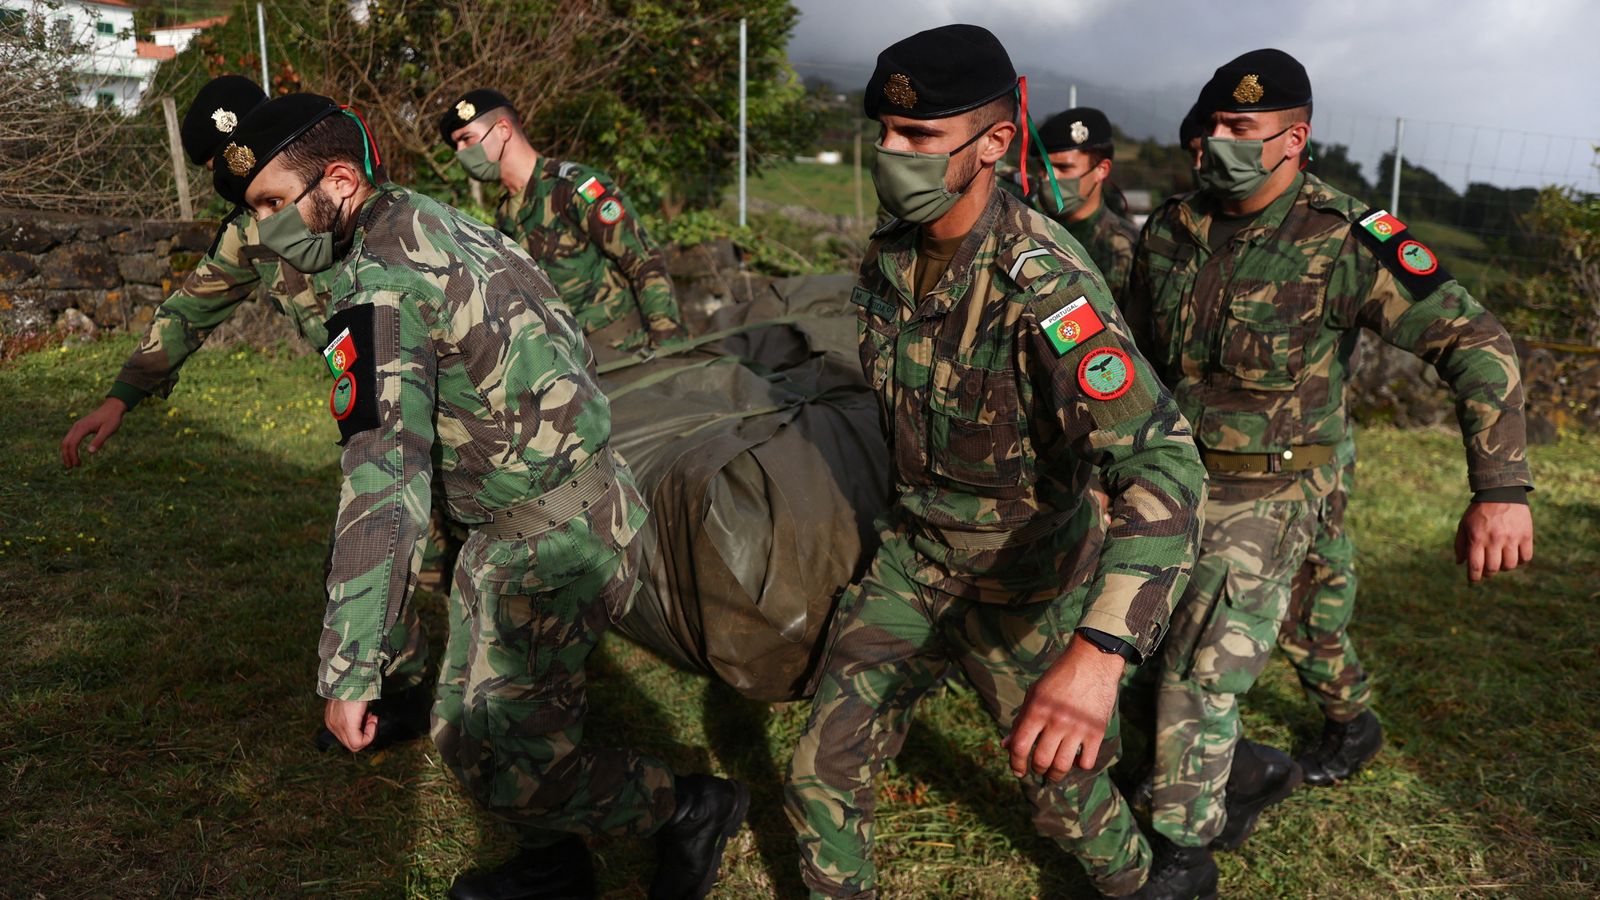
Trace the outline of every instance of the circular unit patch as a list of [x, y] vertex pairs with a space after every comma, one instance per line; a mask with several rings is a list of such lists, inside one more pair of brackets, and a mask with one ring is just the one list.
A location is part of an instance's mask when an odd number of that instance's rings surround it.
[[1406, 240], [1397, 249], [1398, 260], [1403, 268], [1415, 275], [1424, 276], [1434, 273], [1438, 267], [1438, 261], [1434, 254], [1426, 246], [1415, 240]]
[[341, 421], [350, 416], [354, 409], [357, 395], [357, 381], [351, 372], [346, 371], [340, 375], [334, 384], [330, 393], [329, 404], [330, 411], [335, 419]]
[[1128, 353], [1116, 347], [1102, 347], [1094, 350], [1084, 357], [1078, 368], [1078, 381], [1081, 388], [1093, 399], [1104, 401], [1114, 400], [1126, 394], [1134, 382], [1134, 370], [1132, 361]]
[[598, 216], [603, 223], [609, 225], [615, 224], [623, 217], [624, 209], [621, 203], [614, 198], [608, 198], [599, 205]]

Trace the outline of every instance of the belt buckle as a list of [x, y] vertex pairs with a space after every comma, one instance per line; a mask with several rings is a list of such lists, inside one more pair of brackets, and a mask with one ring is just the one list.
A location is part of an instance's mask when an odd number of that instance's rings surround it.
[[1270, 452], [1267, 456], [1267, 472], [1271, 474], [1276, 474], [1282, 472], [1282, 458], [1280, 454]]

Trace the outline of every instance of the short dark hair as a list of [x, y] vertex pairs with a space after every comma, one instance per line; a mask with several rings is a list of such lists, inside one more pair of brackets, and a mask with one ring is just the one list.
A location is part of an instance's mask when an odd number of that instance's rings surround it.
[[[380, 171], [371, 155], [363, 129], [352, 116], [340, 112], [327, 116], [283, 149], [279, 156], [287, 168], [308, 182], [320, 176], [329, 164], [336, 162], [347, 162], [370, 181], [376, 183], [383, 180]], [[367, 171], [369, 160], [374, 170]]]
[[1016, 94], [1012, 92], [1008, 92], [978, 107], [981, 114], [977, 117], [991, 123], [1006, 122], [1016, 123], [1018, 113], [1018, 106]]
[[1103, 160], [1114, 160], [1116, 146], [1112, 143], [1101, 144], [1089, 145], [1079, 148], [1089, 157], [1091, 168], [1098, 165]]

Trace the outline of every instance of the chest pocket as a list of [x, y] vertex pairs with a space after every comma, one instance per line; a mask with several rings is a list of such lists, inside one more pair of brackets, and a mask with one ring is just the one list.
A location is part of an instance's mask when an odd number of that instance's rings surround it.
[[1220, 369], [1237, 379], [1246, 388], [1264, 391], [1290, 391], [1296, 388], [1305, 375], [1308, 349], [1321, 325], [1326, 289], [1326, 281], [1319, 277], [1308, 277], [1301, 280], [1282, 283], [1257, 281], [1253, 287], [1242, 291], [1238, 290], [1241, 279], [1235, 279], [1235, 289], [1220, 327], [1217, 361]]
[[1150, 252], [1145, 255], [1146, 274], [1152, 307], [1149, 311], [1151, 332], [1156, 348], [1166, 348], [1166, 360], [1179, 360], [1182, 337], [1181, 311], [1192, 289], [1195, 278], [1194, 268], [1190, 261], [1194, 255], [1194, 247], [1151, 235], [1148, 239], [1151, 245]]
[[1019, 485], [1023, 474], [1022, 432], [1018, 386], [1013, 372], [966, 364], [942, 354], [934, 360], [929, 393], [929, 470], [934, 474], [963, 484], [991, 487], [1003, 487]]

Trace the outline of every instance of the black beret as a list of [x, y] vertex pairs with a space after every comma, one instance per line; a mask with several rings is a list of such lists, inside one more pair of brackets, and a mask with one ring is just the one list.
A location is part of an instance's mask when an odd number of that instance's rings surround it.
[[1179, 135], [1179, 145], [1186, 148], [1192, 140], [1206, 136], [1211, 131], [1210, 113], [1203, 108], [1198, 99], [1191, 107], [1180, 124]]
[[881, 52], [864, 94], [864, 112], [869, 119], [885, 114], [917, 119], [946, 118], [977, 108], [1012, 91], [1019, 80], [1008, 54], [997, 38], [985, 28], [964, 24], [953, 24], [920, 32], [896, 43]]
[[298, 92], [267, 101], [242, 119], [214, 166], [214, 185], [218, 194], [235, 205], [244, 206], [245, 193], [253, 178], [291, 143], [328, 116], [341, 112], [342, 107], [328, 97]]
[[1308, 105], [1313, 101], [1309, 78], [1303, 66], [1289, 54], [1277, 49], [1261, 49], [1244, 54], [1218, 68], [1202, 90], [1198, 102], [1201, 107], [1211, 112], [1251, 112], [1289, 109]]
[[225, 75], [213, 79], [201, 88], [185, 114], [180, 131], [180, 140], [186, 155], [193, 164], [202, 166], [212, 159], [244, 117], [267, 99], [262, 89], [251, 79], [236, 75]]
[[447, 145], [453, 145], [451, 135], [479, 117], [493, 110], [505, 107], [516, 109], [506, 96], [495, 90], [486, 88], [480, 88], [466, 93], [452, 103], [441, 116], [438, 125], [442, 141]]
[[1039, 127], [1039, 139], [1047, 154], [1061, 151], [1093, 147], [1101, 148], [1110, 146], [1113, 142], [1112, 126], [1104, 113], [1097, 109], [1086, 107], [1077, 107], [1051, 116]]

